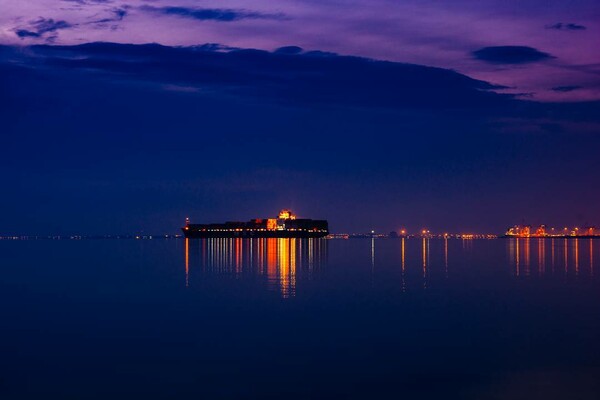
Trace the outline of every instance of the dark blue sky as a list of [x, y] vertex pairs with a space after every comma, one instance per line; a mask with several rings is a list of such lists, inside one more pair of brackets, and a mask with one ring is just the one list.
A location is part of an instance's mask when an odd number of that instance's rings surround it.
[[[272, 216], [282, 207], [290, 207], [303, 217], [328, 218], [333, 232], [427, 228], [437, 231], [501, 232], [509, 225], [522, 222], [562, 225], [600, 224], [600, 102], [594, 97], [599, 83], [593, 64], [586, 67], [587, 80], [549, 79], [547, 92], [568, 96], [563, 100], [517, 94], [500, 79], [486, 80], [447, 67], [334, 54], [327, 46], [305, 50], [296, 46], [258, 50], [222, 40], [223, 44], [189, 46], [128, 44], [128, 34], [121, 32], [119, 43], [71, 43], [51, 35], [82, 23], [63, 19], [32, 20], [31, 24], [12, 31], [19, 42], [0, 46], [0, 115], [1, 119], [0, 176], [2, 183], [0, 234], [25, 234], [175, 233], [187, 215], [198, 223]], [[495, 67], [497, 76], [522, 76], [528, 65], [562, 62], [554, 50], [531, 47], [524, 39], [473, 48], [469, 61]], [[206, 19], [235, 24], [238, 20], [269, 24], [294, 20], [281, 10], [208, 10], [204, 8], [162, 9], [152, 6], [145, 14], [174, 15], [201, 23]], [[541, 27], [544, 31], [571, 34], [592, 29], [579, 28], [567, 25]], [[127, 14], [116, 10], [111, 23], [126, 20]], [[587, 94], [579, 99], [572, 97], [577, 92]], [[129, 42], [141, 42], [135, 34]]]

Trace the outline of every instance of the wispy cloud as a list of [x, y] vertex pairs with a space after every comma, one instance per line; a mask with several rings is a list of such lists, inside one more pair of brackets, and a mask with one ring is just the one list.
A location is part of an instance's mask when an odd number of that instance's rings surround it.
[[559, 22], [554, 24], [548, 25], [547, 24], [546, 29], [562, 30], [571, 31], [576, 31], [584, 30], [588, 29], [584, 26], [579, 24], [573, 23], [563, 23]]
[[108, 4], [113, 2], [113, 0], [61, 0], [64, 2], [75, 3], [80, 5], [97, 4]]
[[485, 47], [475, 51], [472, 54], [476, 59], [490, 63], [497, 64], [525, 64], [543, 61], [555, 58], [551, 55], [531, 47], [523, 46], [492, 46], [490, 47]]
[[[49, 33], [51, 34], [59, 30], [63, 29], [67, 29], [73, 27], [73, 25], [63, 20], [55, 20], [51, 18], [48, 19], [44, 18], [40, 18], [31, 22], [28, 28], [15, 29], [14, 31], [17, 36], [21, 38], [40, 38], [44, 36]], [[51, 37], [55, 37], [55, 35], [51, 35]]]
[[559, 86], [551, 88], [552, 91], [559, 92], [569, 92], [583, 88], [580, 86], [575, 85], [571, 85], [569, 86]]
[[124, 5], [125, 6], [110, 9], [105, 11], [108, 15], [101, 18], [96, 17], [96, 18], [90, 21], [81, 25], [91, 25], [97, 28], [103, 29], [108, 27], [112, 30], [118, 29], [120, 23], [128, 14], [130, 6]]
[[[27, 27], [18, 27], [13, 29], [14, 34], [22, 39], [43, 39], [47, 42], [54, 42], [58, 35], [58, 30], [64, 30], [76, 27], [91, 26], [102, 28], [110, 25], [111, 29], [114, 29], [118, 26], [115, 24], [121, 21], [128, 15], [129, 6], [125, 5], [124, 6], [111, 8], [104, 10], [104, 16], [101, 17], [97, 15], [92, 19], [85, 22], [71, 23], [64, 20], [56, 20], [52, 18], [45, 18], [41, 17], [28, 23]], [[74, 0], [62, 0], [82, 4], [90, 4], [84, 1]], [[100, 0], [93, 0], [94, 3], [108, 3], [108, 1]]]
[[112, 16], [93, 21], [91, 22], [93, 23], [97, 23], [101, 24], [104, 23], [117, 22], [123, 20], [123, 19], [128, 13], [127, 7], [122, 7], [120, 8], [115, 8], [111, 10], [110, 11], [112, 15]]
[[246, 19], [265, 19], [280, 20], [289, 19], [283, 14], [278, 13], [274, 14], [264, 13], [239, 9], [200, 8], [180, 7], [171, 6], [163, 7], [146, 6], [148, 5], [140, 7], [144, 11], [166, 15], [171, 15], [199, 20], [211, 20], [224, 22], [228, 22]]

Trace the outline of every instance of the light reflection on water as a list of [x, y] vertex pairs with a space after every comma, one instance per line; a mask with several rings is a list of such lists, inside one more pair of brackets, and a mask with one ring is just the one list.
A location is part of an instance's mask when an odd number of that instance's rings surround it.
[[241, 278], [248, 276], [257, 276], [265, 279], [269, 289], [280, 293], [283, 298], [294, 297], [296, 293], [297, 274], [301, 274], [306, 279], [310, 279], [315, 270], [322, 268], [327, 260], [327, 249], [328, 241], [324, 239], [266, 238], [252, 239], [230, 238], [218, 238], [214, 239], [185, 239], [185, 283], [189, 288], [190, 282], [190, 273], [226, 275]]
[[583, 276], [594, 277], [594, 255], [595, 247], [600, 247], [592, 238], [582, 239], [576, 238], [572, 239], [560, 238], [512, 238], [507, 240], [507, 252], [513, 274], [518, 277], [535, 275], [539, 276], [550, 275], [574, 276], [576, 277]]
[[[328, 252], [331, 241], [324, 239], [245, 239], [224, 238], [220, 239], [184, 239], [185, 286], [190, 287], [190, 275], [226, 276], [241, 279], [258, 276], [269, 290], [279, 293], [282, 298], [296, 297], [298, 280], [311, 280], [316, 272], [327, 268]], [[482, 240], [476, 245], [474, 239], [431, 239], [427, 238], [411, 239], [374, 239], [369, 239], [369, 286], [376, 289], [382, 282], [381, 275], [398, 273], [399, 292], [418, 289], [425, 290], [430, 289], [432, 278], [437, 282], [438, 287], [451, 278], [453, 274], [463, 275], [469, 271], [461, 267], [469, 257], [481, 252], [482, 244], [489, 243], [493, 249], [504, 239], [490, 241]], [[594, 276], [594, 239], [522, 239], [512, 238], [504, 240], [507, 251], [503, 260], [502, 253], [483, 253], [482, 257], [495, 258], [496, 263], [510, 275], [516, 278], [551, 276]], [[359, 261], [359, 249], [365, 249], [365, 240], [351, 239], [346, 241], [335, 240], [336, 254], [340, 245], [347, 247], [345, 257]], [[418, 268], [420, 277], [418, 285], [414, 278]], [[460, 271], [452, 271], [453, 264]]]

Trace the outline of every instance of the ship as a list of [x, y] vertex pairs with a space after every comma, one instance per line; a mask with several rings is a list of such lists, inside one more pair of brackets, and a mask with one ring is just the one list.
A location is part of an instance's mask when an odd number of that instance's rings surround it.
[[198, 224], [190, 223], [189, 219], [186, 219], [186, 223], [182, 230], [185, 238], [322, 238], [329, 234], [328, 220], [319, 220], [299, 218], [289, 209], [283, 209], [276, 218], [260, 218], [252, 219], [246, 222], [240, 222], [232, 221], [221, 223]]

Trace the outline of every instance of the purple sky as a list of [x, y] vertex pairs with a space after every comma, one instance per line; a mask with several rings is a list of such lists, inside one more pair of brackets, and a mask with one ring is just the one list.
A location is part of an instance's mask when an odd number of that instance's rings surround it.
[[186, 216], [199, 223], [267, 217], [286, 206], [305, 217], [328, 219], [334, 232], [409, 230], [501, 232], [515, 223], [547, 224], [551, 226], [600, 225], [600, 50], [600, 4], [597, 0], [553, 1], [308, 1], [72, 0], [0, 1], [0, 180], [7, 195], [0, 198], [0, 234], [94, 234], [144, 232], [177, 232]]
[[[254, 1], [126, 0], [36, 0], [26, 1], [0, 0], [0, 44], [25, 45], [37, 43], [73, 44], [97, 41], [125, 43], [143, 43], [154, 42], [172, 46], [214, 43], [235, 47], [271, 50], [282, 46], [293, 45], [304, 48], [454, 69], [469, 76], [507, 87], [504, 92], [525, 94], [529, 98], [544, 101], [600, 100], [600, 2], [591, 0], [559, 1], [526, 0], [522, 1], [403, 1], [381, 0], [357, 1]], [[499, 63], [474, 57], [473, 52], [490, 46], [526, 46], [545, 56], [512, 63]]]

